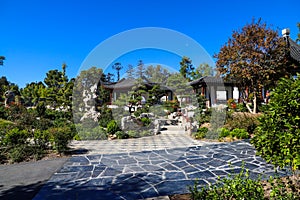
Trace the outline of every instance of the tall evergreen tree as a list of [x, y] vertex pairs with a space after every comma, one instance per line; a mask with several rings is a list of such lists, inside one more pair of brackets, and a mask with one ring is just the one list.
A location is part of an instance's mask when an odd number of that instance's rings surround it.
[[126, 77], [129, 79], [133, 79], [135, 75], [135, 70], [133, 66], [134, 65], [129, 64], [127, 69], [126, 72]]
[[144, 64], [142, 60], [139, 60], [138, 63], [137, 67], [136, 76], [139, 80], [139, 78], [142, 79], [144, 77], [145, 73], [145, 69]]
[[195, 68], [193, 67], [191, 59], [185, 56], [184, 56], [181, 61], [180, 64], [180, 73], [183, 77], [189, 81], [191, 81], [192, 80], [195, 73], [194, 70]]

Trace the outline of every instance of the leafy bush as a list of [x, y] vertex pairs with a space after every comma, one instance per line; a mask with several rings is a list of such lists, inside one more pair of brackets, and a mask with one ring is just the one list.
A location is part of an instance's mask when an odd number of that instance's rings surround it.
[[253, 133], [255, 128], [256, 128], [259, 123], [258, 118], [261, 115], [259, 114], [254, 114], [242, 112], [235, 112], [231, 114], [228, 111], [228, 113], [225, 126], [227, 129], [232, 130], [236, 128], [245, 129], [247, 132], [252, 133]]
[[89, 127], [85, 127], [81, 124], [75, 124], [77, 132], [73, 138], [73, 139], [78, 140], [102, 140], [107, 139], [107, 134], [104, 128], [98, 126], [94, 128]]
[[138, 117], [143, 113], [148, 113], [149, 111], [149, 109], [145, 107], [141, 108], [139, 108], [134, 112], [134, 116], [137, 117]]
[[74, 134], [70, 128], [71, 127], [66, 126], [65, 127], [53, 128], [48, 129], [49, 133], [51, 137], [52, 144], [55, 149], [56, 150], [60, 153], [62, 153], [68, 150], [68, 145], [71, 139], [73, 138]]
[[193, 137], [196, 139], [201, 139], [205, 138], [206, 135], [208, 131], [208, 128], [206, 127], [201, 127], [196, 131], [198, 132], [193, 133]]
[[230, 135], [230, 130], [229, 130], [226, 128], [221, 128], [219, 131], [219, 138], [221, 138], [226, 137]]
[[108, 123], [113, 119], [112, 112], [112, 110], [107, 108], [108, 107], [104, 106], [100, 108], [100, 116], [98, 120], [99, 125], [102, 127], [107, 127]]
[[248, 112], [248, 110], [244, 103], [240, 103], [236, 104], [236, 109], [235, 110], [239, 112]]
[[114, 120], [112, 120], [108, 123], [107, 128], [107, 133], [110, 134], [114, 134], [118, 131], [120, 130], [120, 129], [116, 121]]
[[141, 118], [141, 120], [142, 124], [143, 122], [143, 126], [149, 126], [151, 123], [151, 119], [147, 118], [148, 117], [145, 117]]
[[179, 107], [179, 102], [176, 100], [172, 101], [165, 101], [163, 104], [163, 105], [165, 109], [172, 113], [172, 112], [176, 112], [178, 107]]
[[299, 113], [300, 107], [300, 74], [298, 74], [298, 79], [281, 79], [275, 89], [271, 93], [269, 106], [269, 110], [265, 112], [263, 116], [259, 119], [260, 123], [256, 129], [254, 137], [251, 142], [255, 147], [258, 154], [262, 156], [267, 162], [270, 162], [277, 166], [283, 167], [290, 166], [294, 171], [300, 167], [300, 117]]
[[260, 199], [264, 199], [264, 193], [262, 185], [259, 181], [250, 179], [248, 170], [245, 171], [243, 167], [239, 174], [233, 176], [229, 175], [229, 178], [219, 179], [218, 180], [215, 185], [208, 187], [204, 187], [199, 190], [197, 180], [192, 188], [190, 185], [189, 189], [191, 193], [191, 198], [194, 200], [211, 200], [220, 199], [224, 200], [235, 199], [254, 199], [252, 200]]
[[234, 129], [230, 132], [230, 135], [233, 137], [235, 137], [239, 139], [248, 139], [250, 137], [249, 133], [244, 129], [236, 128]]
[[53, 121], [49, 119], [45, 118], [41, 118], [36, 120], [35, 120], [33, 124], [34, 128], [37, 129], [42, 130], [46, 130], [53, 126]]
[[134, 138], [138, 137], [138, 132], [134, 130], [130, 130], [126, 132], [129, 137], [130, 138]]
[[116, 134], [117, 139], [126, 139], [130, 136], [128, 134], [123, 131], [118, 131], [114, 134]]
[[45, 149], [49, 148], [50, 138], [49, 132], [47, 131], [39, 130], [35, 130], [34, 133], [34, 139], [35, 145], [39, 147], [41, 149]]
[[9, 130], [3, 139], [3, 144], [9, 146], [13, 146], [27, 143], [27, 140], [29, 136], [28, 132], [25, 130], [19, 130], [18, 128], [14, 128], [10, 130]]
[[8, 131], [9, 130], [13, 128], [15, 127], [13, 126], [15, 126], [13, 122], [1, 119], [0, 120], [0, 145], [3, 143], [3, 139]]
[[13, 148], [9, 150], [8, 156], [11, 161], [11, 162], [15, 163], [13, 162], [19, 162], [23, 161], [28, 157], [29, 157], [30, 154], [28, 150], [28, 146], [23, 144], [24, 145], [18, 145]]

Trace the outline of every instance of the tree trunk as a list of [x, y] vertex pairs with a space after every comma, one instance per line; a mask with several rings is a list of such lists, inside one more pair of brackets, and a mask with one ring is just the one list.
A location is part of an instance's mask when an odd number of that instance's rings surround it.
[[256, 90], [253, 94], [253, 98], [254, 96], [253, 101], [253, 112], [251, 113], [256, 114], [257, 112], [257, 95]]

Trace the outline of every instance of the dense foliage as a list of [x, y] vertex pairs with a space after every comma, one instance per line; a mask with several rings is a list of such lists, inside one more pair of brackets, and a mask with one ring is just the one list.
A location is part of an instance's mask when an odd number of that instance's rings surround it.
[[263, 200], [268, 199], [275, 200], [279, 199], [286, 200], [295, 200], [300, 198], [299, 190], [300, 190], [299, 184], [297, 184], [297, 181], [287, 177], [285, 181], [279, 178], [270, 177], [267, 181], [261, 181], [260, 177], [256, 180], [251, 179], [250, 176], [249, 171], [244, 169], [243, 165], [241, 170], [238, 174], [234, 175], [229, 175], [229, 177], [221, 179], [218, 179], [216, 183], [210, 186], [200, 186], [196, 180], [194, 186], [189, 186], [191, 200], [223, 200], [240, 199], [259, 200]]
[[289, 165], [294, 170], [299, 169], [300, 165], [300, 113], [300, 76], [299, 73], [297, 78], [281, 79], [276, 88], [271, 93], [271, 100], [269, 104], [269, 108], [262, 116], [259, 120], [261, 122], [258, 126], [254, 138], [250, 141], [255, 147], [258, 154], [262, 156], [266, 161], [271, 162], [276, 165], [282, 167]]
[[[273, 86], [279, 78], [289, 74], [289, 68], [286, 67], [289, 61], [286, 55], [286, 44], [282, 37], [280, 37], [278, 33], [259, 20], [257, 22], [253, 20], [251, 24], [247, 24], [240, 30], [233, 32], [232, 36], [225, 45], [221, 48], [219, 53], [215, 56], [217, 59], [217, 69], [219, 73], [227, 78], [235, 81], [242, 91], [249, 89], [249, 94], [252, 93], [253, 97], [253, 109], [248, 108], [255, 114], [257, 111], [257, 105], [259, 93], [262, 87], [268, 88]], [[248, 97], [246, 93], [243, 96], [245, 101]]]

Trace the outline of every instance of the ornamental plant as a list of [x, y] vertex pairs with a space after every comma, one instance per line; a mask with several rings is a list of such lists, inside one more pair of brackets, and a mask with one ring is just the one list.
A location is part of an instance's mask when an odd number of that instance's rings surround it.
[[251, 141], [251, 143], [255, 146], [257, 153], [261, 156], [268, 162], [280, 167], [290, 166], [294, 172], [299, 169], [300, 163], [300, 91], [300, 74], [298, 74], [297, 78], [292, 78], [288, 79], [282, 78], [278, 83], [275, 89], [271, 92], [271, 96], [268, 110], [259, 119], [260, 123], [255, 131], [255, 135]]

